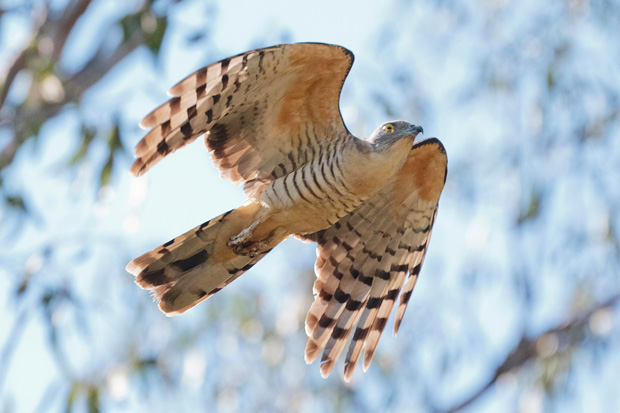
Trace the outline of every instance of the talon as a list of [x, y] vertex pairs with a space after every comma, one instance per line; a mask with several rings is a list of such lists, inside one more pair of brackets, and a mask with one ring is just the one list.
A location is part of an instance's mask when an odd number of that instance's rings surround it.
[[260, 241], [251, 241], [232, 246], [233, 252], [238, 255], [248, 256], [251, 258], [258, 256], [262, 252], [269, 249], [269, 245], [270, 239]]
[[249, 227], [243, 230], [238, 234], [232, 237], [228, 240], [227, 245], [231, 247], [235, 246], [239, 246], [241, 245], [250, 239], [252, 235], [254, 230], [258, 225], [261, 221], [256, 221]]
[[251, 258], [257, 257], [258, 253], [258, 249], [255, 242], [246, 242], [246, 243], [234, 245], [232, 249], [235, 254], [240, 255], [248, 256]]
[[[261, 240], [253, 241], [247, 240], [251, 237], [245, 235], [246, 230], [245, 230], [237, 236], [233, 237], [229, 240], [228, 244], [232, 249], [235, 254], [247, 256], [253, 258], [264, 252], [270, 250], [272, 242], [276, 233], [276, 230], [272, 231], [267, 237]], [[241, 236], [243, 236], [244, 240], [240, 240]]]
[[239, 246], [248, 238], [249, 238], [246, 233], [242, 232], [241, 233], [235, 236], [231, 237], [227, 243], [228, 246]]

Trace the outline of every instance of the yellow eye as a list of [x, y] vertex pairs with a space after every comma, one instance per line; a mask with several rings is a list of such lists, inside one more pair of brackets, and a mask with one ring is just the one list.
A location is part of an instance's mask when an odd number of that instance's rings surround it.
[[392, 124], [388, 124], [384, 126], [383, 129], [386, 132], [394, 132], [394, 126]]

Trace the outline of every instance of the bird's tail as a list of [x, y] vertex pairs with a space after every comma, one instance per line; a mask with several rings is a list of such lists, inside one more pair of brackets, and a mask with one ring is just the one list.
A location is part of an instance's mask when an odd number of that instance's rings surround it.
[[223, 214], [177, 237], [131, 261], [125, 269], [136, 277], [136, 282], [140, 287], [153, 291], [154, 299], [159, 301], [159, 308], [169, 316], [180, 314], [216, 293], [249, 269], [268, 253], [280, 240], [274, 240], [269, 250], [260, 252], [255, 256], [237, 255], [227, 243], [231, 238], [252, 225], [256, 220], [260, 207], [255, 204], [249, 204]]

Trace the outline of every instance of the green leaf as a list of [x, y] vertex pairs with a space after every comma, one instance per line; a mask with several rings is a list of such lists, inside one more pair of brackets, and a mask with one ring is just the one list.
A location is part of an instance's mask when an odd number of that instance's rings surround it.
[[522, 211], [517, 219], [517, 224], [520, 225], [527, 221], [535, 219], [540, 213], [541, 209], [541, 196], [539, 191], [533, 190], [530, 196], [529, 204], [526, 211]]
[[201, 41], [205, 39], [206, 35], [207, 34], [202, 31], [197, 31], [186, 38], [187, 43], [192, 44], [192, 45]]
[[34, 80], [38, 83], [42, 82], [47, 76], [54, 74], [55, 70], [56, 62], [53, 58], [37, 55], [37, 58], [30, 61], [34, 63], [30, 66]]
[[46, 119], [38, 118], [32, 118], [25, 122], [22, 129], [17, 131], [17, 137], [19, 142], [25, 142], [28, 138], [38, 136], [40, 130], [44, 123], [45, 123]]
[[85, 157], [87, 153], [89, 148], [93, 141], [95, 136], [95, 132], [91, 129], [83, 125], [82, 128], [82, 138], [81, 145], [69, 161], [69, 165], [75, 165]]
[[110, 153], [109, 157], [101, 171], [100, 178], [100, 187], [104, 187], [108, 184], [110, 180], [113, 167], [114, 159], [113, 153]]
[[147, 39], [146, 44], [149, 49], [155, 57], [158, 56], [163, 40], [167, 27], [167, 16], [157, 17], [156, 22], [155, 30], [151, 33]]
[[135, 14], [127, 15], [120, 20], [119, 23], [121, 27], [123, 35], [123, 43], [127, 42], [133, 35], [137, 30], [141, 30], [141, 16], [140, 12]]
[[26, 204], [22, 196], [18, 195], [8, 195], [6, 196], [5, 197], [5, 201], [7, 205], [11, 208], [20, 210], [26, 212], [27, 210]]
[[553, 69], [549, 68], [546, 75], [546, 80], [548, 89], [554, 89], [556, 83]]
[[108, 146], [110, 153], [114, 153], [119, 150], [125, 150], [122, 143], [120, 131], [120, 127], [117, 121], [114, 128], [110, 134], [108, 141]]
[[67, 413], [72, 411], [73, 406], [77, 397], [78, 397], [80, 391], [80, 387], [81, 387], [79, 382], [73, 382], [71, 386], [71, 388], [67, 396], [66, 404], [66, 408], [65, 410]]
[[131, 38], [138, 32], [142, 32], [146, 39], [145, 44], [156, 57], [159, 52], [167, 27], [167, 17], [163, 16], [159, 17], [152, 14], [149, 10], [145, 11], [124, 17], [119, 23], [121, 27], [123, 35], [123, 42], [127, 41]]
[[95, 386], [90, 386], [88, 390], [87, 400], [88, 410], [88, 411], [92, 413], [96, 413], [100, 411], [99, 394], [99, 388]]

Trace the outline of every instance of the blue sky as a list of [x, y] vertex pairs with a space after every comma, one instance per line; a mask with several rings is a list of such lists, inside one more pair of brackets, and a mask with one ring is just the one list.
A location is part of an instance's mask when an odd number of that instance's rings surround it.
[[[198, 1], [176, 7], [156, 70], [147, 51], [136, 51], [87, 94], [80, 116], [111, 124], [110, 109], [122, 107], [123, 141], [132, 147], [144, 133], [136, 125], [143, 116], [166, 99], [166, 90], [192, 71], [211, 62], [251, 48], [289, 41], [314, 41], [341, 44], [354, 52], [356, 61], [343, 90], [341, 108], [348, 128], [363, 137], [391, 116], [422, 124], [428, 136], [439, 136], [448, 150], [450, 172], [429, 252], [400, 336], [395, 340], [386, 333], [379, 344], [380, 358], [412, 351], [421, 374], [437, 378], [442, 405], [458, 401], [483, 381], [526, 326], [534, 334], [563, 319], [576, 294], [579, 275], [563, 278], [563, 272], [598, 267], [610, 280], [591, 287], [595, 295], [616, 287], [609, 252], [595, 246], [609, 220], [620, 223], [588, 177], [580, 174], [592, 164], [601, 166], [599, 178], [612, 183], [620, 145], [608, 139], [587, 145], [581, 154], [570, 146], [542, 153], [540, 143], [555, 133], [570, 137], [571, 107], [547, 95], [539, 76], [560, 38], [576, 44], [566, 63], [567, 76], [601, 85], [610, 85], [618, 66], [618, 48], [601, 49], [606, 34], [591, 13], [550, 4], [540, 9], [534, 1], [510, 7], [503, 2], [464, 2], [444, 8], [423, 3], [393, 2], [313, 2], [309, 4], [273, 0], [265, 2], [219, 2], [208, 6]], [[64, 258], [86, 276], [72, 280], [85, 297], [110, 311], [110, 319], [98, 318], [92, 332], [100, 341], [96, 350], [106, 353], [125, 342], [114, 335], [115, 323], [127, 323], [119, 309], [126, 296], [117, 278], [120, 267], [135, 256], [243, 202], [242, 191], [219, 177], [200, 141], [172, 155], [139, 180], [128, 178], [129, 157], [116, 164], [112, 185], [97, 196], [92, 186], [102, 161], [102, 151], [92, 150], [86, 163], [75, 170], [62, 166], [76, 149], [79, 126], [71, 111], [46, 124], [39, 140], [28, 142], [10, 171], [6, 186], [23, 187], [40, 219], [30, 221], [10, 249], [12, 257], [26, 257], [34, 247], [63, 240], [68, 246], [54, 264], [61, 266]], [[315, 246], [291, 240], [268, 256], [253, 272], [229, 288], [258, 290], [271, 300], [264, 311], [275, 316], [287, 301], [311, 295], [300, 286], [299, 273], [312, 266]], [[44, 325], [30, 321], [13, 360], [6, 387], [19, 411], [32, 411], [40, 400], [31, 394], [41, 394], [57, 372], [48, 352]], [[63, 63], [68, 70], [81, 66], [108, 23], [131, 9], [124, 1], [97, 2], [81, 22], [80, 36], [71, 39]], [[542, 390], [525, 377], [506, 377], [489, 393], [481, 407], [483, 411], [499, 411], [518, 403], [540, 403]], [[514, 217], [527, 201], [531, 185], [545, 185], [562, 172], [566, 176], [550, 196], [552, 213], [516, 234]], [[514, 283], [514, 259], [536, 268], [535, 303], [526, 315]], [[13, 55], [29, 30], [24, 21], [4, 19], [0, 34], [0, 62]], [[592, 248], [559, 262], [553, 256], [562, 253], [566, 222], [575, 222], [568, 228], [591, 242]], [[470, 351], [445, 380], [439, 378], [440, 357], [450, 354], [451, 344], [480, 346], [480, 352]], [[595, 118], [609, 106], [599, 87], [585, 90], [581, 114]], [[370, 389], [371, 377], [357, 372], [354, 382], [361, 396], [380, 404], [384, 392]], [[89, 353], [74, 345], [73, 364], [87, 375], [99, 370], [88, 362]], [[602, 396], [585, 384], [580, 403], [560, 406], [577, 412]], [[504, 89], [475, 84], [490, 71], [508, 83]], [[82, 243], [98, 243], [93, 257], [74, 264]], [[619, 358], [611, 357], [596, 373], [612, 381]], [[10, 275], [0, 268], [0, 297], [11, 297]], [[189, 364], [201, 366], [206, 345], [189, 353]], [[587, 358], [578, 365], [580, 384], [592, 377]], [[199, 314], [189, 315], [166, 321], [187, 326], [199, 321]], [[209, 43], [188, 44], [187, 35], [206, 31]], [[290, 367], [318, 377], [318, 365]], [[584, 188], [584, 201], [571, 200], [574, 187]], [[412, 350], [408, 343], [417, 342], [417, 330], [429, 336]], [[12, 320], [23, 304], [3, 308]], [[212, 25], [204, 16], [209, 6], [217, 11]], [[1, 323], [0, 334], [3, 343], [11, 323]], [[404, 72], [412, 75], [406, 83], [395, 81]], [[69, 315], [61, 311], [56, 315], [61, 325]], [[289, 350], [301, 359], [303, 347]], [[213, 298], [203, 306], [224, 305]], [[129, 412], [137, 400], [124, 404]], [[389, 96], [389, 109], [380, 96]], [[154, 304], [149, 318], [158, 315]], [[300, 262], [286, 260], [294, 254]], [[610, 189], [612, 200], [619, 191]], [[13, 93], [20, 94], [19, 82]], [[30, 263], [37, 265], [36, 253]]]

